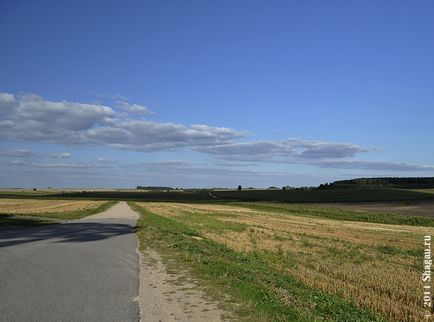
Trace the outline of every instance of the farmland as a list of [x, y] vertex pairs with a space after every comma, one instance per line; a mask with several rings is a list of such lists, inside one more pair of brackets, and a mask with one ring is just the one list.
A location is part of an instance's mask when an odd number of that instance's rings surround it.
[[11, 224], [38, 224], [58, 222], [60, 220], [65, 220], [76, 219], [105, 210], [114, 204], [114, 202], [83, 200], [64, 200], [22, 199], [0, 198], [0, 225]]
[[95, 189], [80, 190], [76, 189], [64, 190], [40, 190], [36, 191], [30, 190], [8, 189], [0, 190], [0, 198], [20, 198], [43, 199], [76, 199], [109, 200], [154, 201], [197, 202], [217, 202], [219, 203], [229, 201], [273, 201], [289, 203], [319, 203], [324, 202], [328, 203], [339, 202], [383, 202], [387, 201], [404, 202], [434, 201], [434, 196], [433, 189], [404, 189], [378, 188], [374, 189], [366, 188], [355, 189], [348, 189], [304, 190], [300, 189], [285, 190], [263, 189], [244, 189], [240, 191], [235, 190], [201, 189], [171, 190], [157, 190], [147, 191], [127, 189]]
[[423, 235], [434, 234], [432, 218], [405, 222], [402, 215], [388, 214], [386, 219], [380, 219], [382, 214], [365, 212], [360, 217], [360, 212], [349, 209], [342, 210], [304, 205], [243, 203], [235, 204], [202, 204], [146, 202], [132, 205], [144, 214], [138, 223], [138, 234], [143, 247], [154, 248], [169, 258], [177, 258], [191, 268], [192, 273], [206, 281], [215, 292], [228, 293], [232, 296], [235, 308], [241, 319], [260, 321], [305, 321], [322, 320], [345, 321], [419, 321], [421, 317], [421, 282], [420, 275]]
[[[183, 191], [70, 191], [65, 193], [34, 191], [2, 191], [0, 202], [0, 225], [25, 225], [44, 224], [80, 218], [105, 210], [122, 198], [129, 200], [130, 206], [142, 214], [136, 227], [141, 249], [155, 251], [159, 253], [172, 272], [185, 268], [206, 287], [209, 295], [222, 303], [224, 309], [235, 314], [239, 321], [419, 321], [421, 317], [422, 283], [420, 276], [423, 256], [423, 235], [434, 235], [433, 196], [432, 190], [377, 189], [375, 193], [367, 189], [338, 191], [285, 191], [277, 190], [213, 191], [205, 190]], [[308, 199], [321, 203], [296, 203]]]

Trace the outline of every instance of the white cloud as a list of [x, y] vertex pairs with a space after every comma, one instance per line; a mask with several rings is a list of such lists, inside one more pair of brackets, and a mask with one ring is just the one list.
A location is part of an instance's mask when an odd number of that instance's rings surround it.
[[14, 161], [10, 162], [14, 165], [19, 166], [24, 166], [32, 168], [49, 168], [53, 169], [58, 168], [83, 169], [105, 168], [109, 167], [108, 165], [104, 165], [92, 163], [84, 162], [75, 162], [77, 163], [67, 162], [46, 163], [32, 162], [27, 162], [14, 160]]
[[345, 143], [328, 142], [316, 141], [306, 141], [301, 140], [297, 141], [292, 141], [297, 145], [301, 151], [299, 156], [304, 159], [316, 159], [333, 158], [337, 158], [352, 157], [359, 153], [376, 151], [379, 149], [371, 148], [363, 148], [353, 144]]
[[16, 102], [15, 98], [13, 94], [5, 93], [0, 93], [0, 101], [5, 103], [9, 103], [11, 104]]
[[310, 164], [326, 168], [351, 169], [358, 169], [377, 170], [382, 171], [386, 170], [395, 171], [434, 171], [434, 165], [419, 164], [411, 163], [400, 162], [376, 161], [369, 161], [347, 160], [329, 160], [327, 161], [313, 162]]
[[30, 164], [26, 162], [21, 160], [13, 160], [11, 163], [14, 165], [27, 165]]
[[32, 165], [35, 166], [40, 167], [55, 168], [95, 168], [96, 166], [92, 163], [36, 163]]
[[116, 148], [147, 152], [154, 151], [172, 150], [182, 148], [193, 148], [208, 145], [213, 145], [229, 141], [242, 136], [242, 133], [228, 128], [222, 128], [203, 125], [193, 125], [189, 127], [180, 124], [155, 122], [143, 120], [131, 120], [121, 121], [110, 127], [99, 127], [91, 129], [87, 132], [89, 139], [94, 142], [99, 142], [108, 144], [112, 147]]
[[68, 152], [62, 152], [64, 153], [59, 153], [51, 154], [51, 157], [60, 159], [64, 159], [71, 158], [72, 156], [72, 154]]
[[167, 123], [139, 120], [126, 119], [107, 106], [69, 102], [64, 101], [58, 102], [50, 101], [33, 94], [28, 94], [13, 96], [13, 101], [9, 94], [0, 95], [0, 137], [4, 140], [16, 140], [33, 141], [62, 144], [105, 144], [113, 147], [141, 151], [158, 151], [182, 148], [193, 148], [199, 146], [220, 144], [244, 136], [241, 132], [228, 128], [214, 127], [206, 125], [195, 125], [189, 126], [173, 123]]
[[0, 156], [9, 157], [13, 157], [26, 158], [34, 156], [35, 154], [31, 151], [27, 149], [12, 149], [10, 150], [0, 151]]
[[[63, 145], [105, 145], [113, 148], [147, 152], [162, 151], [170, 151], [182, 149], [204, 153], [226, 161], [269, 162], [295, 164], [305, 164], [323, 168], [359, 169], [409, 171], [432, 171], [434, 166], [395, 162], [371, 161], [360, 161], [351, 159], [362, 153], [380, 151], [375, 148], [367, 148], [349, 143], [295, 139], [276, 141], [267, 140], [248, 142], [242, 140], [248, 133], [230, 128], [212, 126], [205, 124], [185, 125], [168, 122], [158, 122], [147, 120], [137, 120], [129, 117], [127, 113], [119, 112], [106, 105], [61, 101], [51, 101], [34, 94], [18, 94], [0, 93], [0, 137], [2, 141], [19, 141], [53, 143]], [[34, 156], [31, 151], [23, 149], [0, 151], [0, 156], [21, 158]], [[146, 114], [150, 111], [144, 106], [128, 103], [120, 99], [122, 108], [130, 113]], [[74, 163], [62, 163], [40, 164], [27, 164], [38, 167], [92, 167], [88, 164]], [[64, 159], [72, 157], [69, 151], [53, 155], [53, 157]], [[97, 161], [104, 162], [103, 157]], [[23, 163], [17, 160], [16, 165]]]
[[222, 159], [230, 160], [247, 161], [278, 162], [287, 162], [292, 163], [303, 160], [316, 159], [320, 159], [352, 157], [359, 153], [373, 151], [377, 150], [364, 148], [352, 144], [321, 141], [310, 141], [298, 139], [291, 139], [284, 141], [266, 141], [244, 142], [234, 142], [218, 145], [199, 147], [199, 151], [215, 155]]
[[[270, 172], [244, 168], [242, 169], [237, 169], [229, 168], [224, 166], [206, 165], [195, 163], [190, 163], [179, 160], [165, 160], [161, 161], [132, 163], [121, 164], [124, 168], [143, 169], [150, 173], [162, 175], [169, 175], [184, 176], [188, 177], [201, 175], [209, 177], [222, 176], [240, 177], [241, 176], [252, 176], [257, 177], [270, 175], [271, 174], [275, 176], [276, 172]], [[278, 173], [276, 174], [282, 175], [282, 173]]]
[[0, 136], [3, 140], [8, 139], [18, 140], [39, 141], [54, 143], [85, 143], [89, 140], [86, 137], [86, 131], [95, 126], [107, 126], [115, 116], [115, 112], [110, 107], [99, 105], [78, 103], [62, 101], [58, 102], [49, 101], [39, 96], [32, 94], [14, 95], [14, 101], [4, 95], [0, 96]]
[[118, 101], [118, 106], [124, 110], [125, 111], [129, 113], [137, 114], [141, 115], [148, 114], [152, 114], [155, 113], [148, 108], [142, 105], [136, 104], [132, 104], [125, 101]]

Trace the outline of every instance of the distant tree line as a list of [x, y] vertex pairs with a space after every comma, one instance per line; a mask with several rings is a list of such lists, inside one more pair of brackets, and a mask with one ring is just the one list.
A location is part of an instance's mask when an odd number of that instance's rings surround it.
[[143, 190], [176, 190], [172, 187], [160, 186], [137, 186], [136, 189]]
[[413, 189], [427, 189], [434, 188], [434, 177], [383, 177], [381, 178], [359, 178], [355, 179], [345, 180], [336, 181], [332, 183], [321, 184], [317, 189], [334, 189], [365, 188], [390, 188]]

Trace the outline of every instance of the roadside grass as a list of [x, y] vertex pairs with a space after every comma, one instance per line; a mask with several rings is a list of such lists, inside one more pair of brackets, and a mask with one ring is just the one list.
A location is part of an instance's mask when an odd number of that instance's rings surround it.
[[[240, 216], [220, 211], [216, 213], [200, 209], [195, 211], [180, 207], [178, 211], [171, 212], [170, 208], [164, 209], [164, 205], [154, 205], [150, 212], [146, 203], [139, 204], [131, 202], [131, 207], [142, 214], [137, 224], [137, 233], [142, 251], [148, 247], [158, 251], [166, 258], [176, 258], [190, 267], [192, 274], [204, 281], [213, 290], [223, 298], [226, 293], [233, 299], [232, 307], [240, 320], [251, 321], [379, 321], [386, 320], [365, 309], [360, 308], [350, 299], [346, 299], [315, 286], [310, 286], [295, 276], [290, 275], [287, 270], [301, 265], [282, 247], [275, 247], [272, 251], [259, 248], [268, 237], [279, 243], [283, 243], [293, 239], [292, 234], [283, 234], [279, 231], [275, 231], [270, 234], [258, 225], [235, 221]], [[249, 248], [244, 248], [245, 242], [241, 236], [248, 236]], [[230, 242], [226, 243], [211, 236], [218, 236]], [[232, 242], [240, 246], [235, 248]], [[222, 220], [222, 224], [215, 223]]]
[[263, 211], [302, 216], [325, 218], [337, 220], [343, 220], [361, 222], [366, 222], [387, 224], [417, 226], [430, 227], [434, 227], [434, 218], [429, 217], [402, 215], [403, 214], [392, 213], [360, 211], [345, 209], [322, 207], [307, 205], [294, 204], [274, 203], [239, 202], [233, 202], [228, 204], [261, 211]]
[[[84, 217], [104, 211], [116, 204], [118, 202], [116, 201], [99, 202], [98, 205], [90, 207], [85, 207], [74, 211], [73, 201], [70, 209], [66, 208], [61, 211], [45, 211], [33, 212], [22, 210], [22, 211], [6, 212], [2, 209], [0, 211], [0, 226], [18, 225], [22, 225], [26, 226], [33, 225], [51, 224], [67, 220], [79, 219]], [[57, 201], [51, 201], [54, 205]]]
[[51, 224], [58, 222], [57, 220], [49, 218], [38, 217], [32, 216], [14, 215], [0, 214], [0, 227], [11, 226], [33, 226]]

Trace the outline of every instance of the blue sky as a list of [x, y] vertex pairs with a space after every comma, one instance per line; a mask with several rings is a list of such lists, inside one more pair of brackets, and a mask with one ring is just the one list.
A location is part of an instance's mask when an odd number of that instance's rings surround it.
[[183, 187], [283, 186], [316, 185], [323, 182], [362, 176], [434, 176], [433, 130], [434, 110], [434, 2], [426, 1], [186, 1], [1, 1], [0, 9], [0, 187], [133, 187], [137, 185], [167, 185]]

